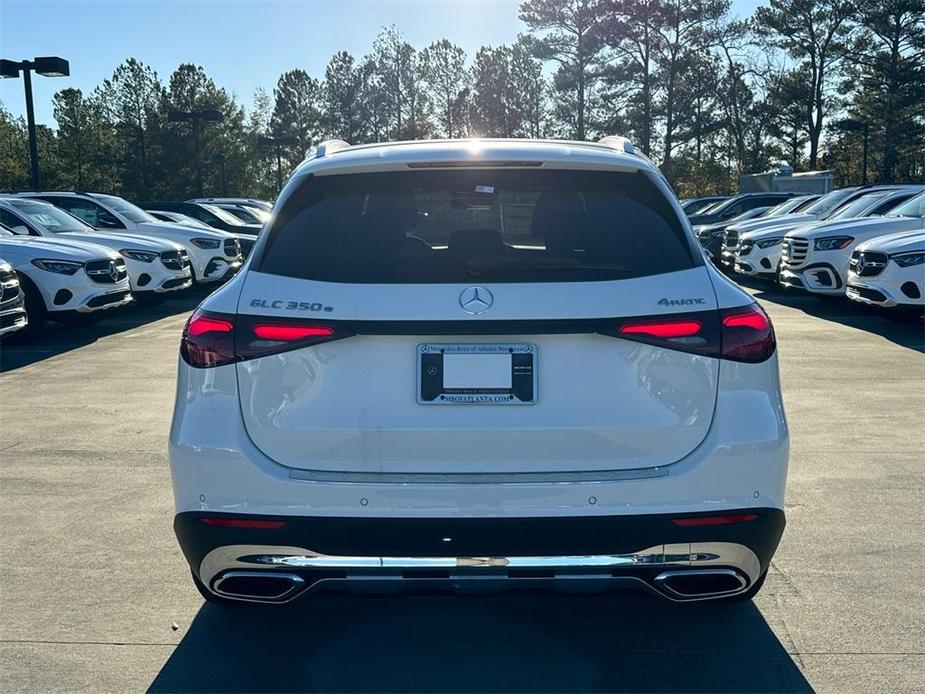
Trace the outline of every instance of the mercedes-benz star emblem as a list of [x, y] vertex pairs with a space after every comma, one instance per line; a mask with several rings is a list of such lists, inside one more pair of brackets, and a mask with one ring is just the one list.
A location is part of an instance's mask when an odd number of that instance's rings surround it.
[[119, 273], [115, 262], [110, 261], [109, 266], [109, 274], [113, 281], [117, 281]]
[[479, 286], [465, 288], [461, 293], [459, 299], [459, 303], [463, 310], [470, 314], [475, 315], [483, 313], [492, 307], [494, 300], [492, 293], [486, 288]]

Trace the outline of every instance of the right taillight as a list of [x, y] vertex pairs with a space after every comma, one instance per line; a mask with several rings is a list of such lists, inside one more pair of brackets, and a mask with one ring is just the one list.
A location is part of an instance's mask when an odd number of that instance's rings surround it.
[[307, 320], [289, 320], [256, 316], [237, 316], [209, 313], [197, 310], [186, 324], [181, 343], [181, 355], [189, 365], [199, 368], [209, 368], [244, 360], [253, 359], [351, 336], [355, 333], [343, 324], [318, 322]]
[[745, 307], [722, 310], [721, 356], [726, 359], [743, 362], [755, 363], [765, 361], [774, 353], [776, 342], [771, 321], [763, 309], [756, 303]]

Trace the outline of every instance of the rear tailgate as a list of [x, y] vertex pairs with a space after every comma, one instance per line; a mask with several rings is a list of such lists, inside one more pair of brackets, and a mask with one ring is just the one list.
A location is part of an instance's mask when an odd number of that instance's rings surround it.
[[[354, 336], [243, 361], [237, 365], [242, 413], [250, 439], [270, 458], [292, 468], [346, 472], [459, 473], [624, 470], [663, 466], [686, 456], [704, 439], [712, 421], [719, 366], [718, 359], [594, 332], [600, 325], [632, 318], [716, 311], [716, 303], [708, 272], [701, 266], [677, 272], [608, 282], [536, 283], [486, 283], [480, 287], [490, 293], [491, 309], [473, 316], [461, 308], [460, 298], [472, 284], [347, 284], [323, 282], [249, 272], [238, 304], [240, 315], [345, 325]], [[421, 403], [420, 345], [529, 345], [533, 350], [536, 390], [531, 404], [456, 404], [437, 406]]]

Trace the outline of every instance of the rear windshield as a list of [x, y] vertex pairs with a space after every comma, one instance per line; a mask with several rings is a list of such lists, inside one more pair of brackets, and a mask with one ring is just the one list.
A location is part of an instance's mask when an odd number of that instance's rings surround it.
[[419, 171], [339, 175], [309, 178], [287, 199], [271, 228], [267, 243], [256, 269], [266, 273], [321, 281], [351, 283], [429, 283], [601, 281], [673, 272], [703, 264], [698, 255], [692, 253], [681, 224], [664, 195], [643, 175], [612, 172], [469, 170]]

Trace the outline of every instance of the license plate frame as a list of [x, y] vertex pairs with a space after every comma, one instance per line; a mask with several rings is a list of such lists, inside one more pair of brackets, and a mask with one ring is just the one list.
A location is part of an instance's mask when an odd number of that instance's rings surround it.
[[[534, 405], [537, 401], [537, 346], [529, 343], [422, 343], [417, 346], [417, 367], [416, 398], [418, 403], [424, 405], [495, 405], [499, 406]], [[511, 356], [510, 386], [445, 387], [445, 355], [481, 355], [498, 355], [507, 354]]]

